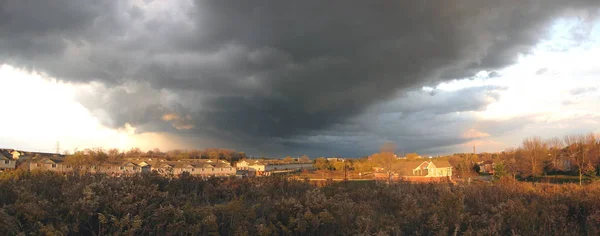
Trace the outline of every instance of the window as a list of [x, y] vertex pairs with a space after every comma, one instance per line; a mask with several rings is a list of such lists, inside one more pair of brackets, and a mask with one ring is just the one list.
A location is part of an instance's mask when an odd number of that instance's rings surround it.
[[124, 170], [126, 168], [122, 166], [121, 165], [120, 170]]
[[51, 166], [52, 168], [56, 168], [56, 164], [52, 164]]
[[222, 171], [223, 171], [223, 168], [219, 169]]
[[10, 164], [10, 161], [9, 160], [5, 160], [4, 163], [5, 164]]
[[214, 169], [216, 168], [212, 168], [212, 171], [216, 170]]
[[192, 168], [192, 172], [196, 171], [194, 170], [196, 169]]
[[67, 165], [66, 168], [71, 168], [71, 165]]
[[201, 171], [205, 171], [204, 167], [203, 169], [202, 167]]
[[110, 170], [112, 168], [109, 166], [108, 165], [107, 170]]

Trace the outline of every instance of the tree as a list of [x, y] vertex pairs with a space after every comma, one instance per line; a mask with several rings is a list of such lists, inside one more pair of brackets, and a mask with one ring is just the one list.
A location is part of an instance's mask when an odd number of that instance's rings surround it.
[[306, 155], [302, 155], [299, 159], [300, 161], [305, 162], [309, 162], [310, 160], [310, 158]]
[[555, 137], [550, 139], [546, 141], [546, 144], [549, 149], [551, 161], [551, 171], [552, 169], [555, 173], [558, 171], [563, 171], [558, 159], [561, 151], [564, 145], [562, 140], [558, 138]]
[[569, 158], [574, 162], [578, 169], [579, 183], [581, 186], [583, 181], [582, 181], [585, 170], [587, 166], [586, 152], [585, 141], [585, 136], [569, 135], [565, 136], [564, 140], [567, 147], [566, 147]]
[[122, 158], [124, 154], [118, 149], [116, 149], [118, 148], [108, 149], [107, 153], [109, 160], [117, 160]]
[[509, 148], [502, 152], [502, 154], [496, 162], [502, 162], [504, 166], [505, 171], [509, 174], [513, 176], [513, 178], [515, 178], [518, 171], [517, 152], [518, 154], [519, 150], [514, 148]]
[[345, 162], [336, 160], [337, 161], [334, 161], [330, 162], [330, 163], [333, 168], [334, 169], [338, 171], [344, 170], [345, 164]]
[[76, 151], [74, 154], [70, 155], [65, 158], [65, 162], [73, 166], [74, 169], [81, 169], [81, 168], [89, 163], [88, 157], [85, 155], [83, 151]]
[[596, 152], [598, 140], [597, 136], [593, 133], [589, 133], [589, 134], [585, 136], [585, 140], [584, 144], [585, 148], [583, 151], [587, 153], [584, 154], [587, 156], [588, 162], [585, 169], [585, 173], [586, 175], [591, 177], [596, 175], [596, 169], [593, 163], [597, 163], [598, 161], [597, 150]]
[[109, 157], [107, 153], [101, 148], [97, 148], [95, 149], [88, 149], [87, 152], [90, 158], [88, 160], [94, 164], [99, 164], [108, 161]]
[[327, 170], [331, 168], [330, 164], [324, 157], [320, 157], [316, 159], [314, 163], [315, 168], [319, 169], [320, 170]]
[[388, 177], [388, 181], [392, 182], [391, 181], [395, 170], [395, 165], [393, 164], [397, 163], [398, 159], [394, 157], [394, 154], [390, 152], [385, 152], [381, 153], [378, 153], [371, 156], [371, 161], [377, 165], [378, 165], [383, 168], [387, 171]]
[[531, 171], [529, 175], [534, 176], [540, 174], [541, 170], [541, 165], [543, 161], [547, 155], [546, 149], [547, 149], [545, 144], [540, 137], [530, 137], [532, 138], [527, 138], [523, 140], [522, 147], [525, 153], [524, 158], [526, 159]]
[[208, 153], [208, 158], [211, 159], [219, 159], [220, 157], [220, 155], [218, 151], [214, 150], [213, 150], [209, 152]]
[[502, 178], [503, 177], [508, 176], [508, 172], [506, 169], [506, 165], [505, 167], [504, 162], [498, 162], [500, 163], [496, 163], [494, 167], [494, 177], [493, 175], [494, 180], [498, 180]]
[[131, 148], [128, 152], [127, 150], [126, 156], [129, 157], [138, 157], [142, 155], [142, 151], [138, 148], [137, 147], [135, 148]]

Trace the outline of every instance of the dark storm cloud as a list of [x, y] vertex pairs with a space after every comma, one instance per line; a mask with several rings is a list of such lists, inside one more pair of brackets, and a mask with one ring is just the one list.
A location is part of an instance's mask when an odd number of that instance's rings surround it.
[[[479, 111], [497, 100], [496, 95], [502, 88], [490, 86], [463, 88], [455, 91], [439, 91], [432, 97], [428, 91], [413, 91], [389, 101], [380, 103], [369, 108], [361, 115], [334, 125], [326, 130], [317, 131], [289, 139], [276, 139], [271, 141], [279, 147], [289, 147], [281, 150], [281, 154], [299, 155], [306, 154], [313, 156], [328, 153], [332, 155], [353, 156], [363, 156], [377, 152], [379, 147], [386, 142], [393, 142], [397, 144], [399, 152], [415, 152], [433, 154], [438, 154], [440, 150], [458, 151], [449, 147], [489, 136], [500, 135], [523, 127], [530, 119], [526, 117], [519, 117], [501, 122], [497, 121], [478, 121], [474, 111]], [[474, 133], [467, 133], [470, 129]]]
[[[546, 34], [546, 28], [554, 18], [580, 10], [595, 9], [600, 3], [590, 0], [564, 2], [556, 0], [496, 1], [489, 0], [393, 1], [197, 1], [190, 5], [185, 2], [165, 1], [168, 6], [152, 10], [150, 5], [138, 5], [125, 1], [82, 1], [54, 0], [41, 2], [25, 0], [0, 0], [0, 62], [44, 72], [60, 79], [75, 82], [97, 81], [106, 86], [104, 94], [90, 93], [93, 98], [81, 98], [86, 106], [102, 114], [104, 123], [116, 127], [129, 123], [146, 131], [171, 131], [212, 135], [241, 145], [265, 142], [274, 138], [286, 139], [329, 128], [361, 114], [373, 104], [387, 100], [401, 92], [423, 85], [431, 85], [444, 80], [469, 77], [482, 70], [492, 71], [513, 63], [518, 53], [526, 52]], [[178, 130], [160, 117], [170, 113], [177, 113], [179, 117], [187, 117], [185, 126], [195, 128]], [[125, 88], [131, 85], [147, 86], [143, 91], [132, 92]], [[477, 110], [482, 101], [460, 103]], [[418, 112], [419, 107], [402, 106], [409, 112]], [[444, 106], [439, 113], [454, 109], [465, 110]]]

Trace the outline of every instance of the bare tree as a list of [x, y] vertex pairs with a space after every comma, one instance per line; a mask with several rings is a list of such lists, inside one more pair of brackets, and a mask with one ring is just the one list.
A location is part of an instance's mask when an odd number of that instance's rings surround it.
[[532, 137], [524, 139], [522, 146], [524, 151], [525, 157], [531, 169], [531, 176], [534, 176], [540, 173], [540, 165], [546, 157], [547, 149], [545, 144], [540, 137]]
[[585, 151], [588, 159], [588, 163], [586, 166], [586, 174], [595, 175], [596, 171], [594, 164], [597, 164], [599, 159], [598, 154], [598, 136], [594, 133], [589, 133], [589, 134], [585, 136]]
[[567, 153], [569, 157], [575, 164], [578, 169], [579, 180], [579, 184], [582, 185], [582, 181], [584, 173], [588, 163], [587, 155], [586, 154], [587, 152], [585, 143], [587, 138], [583, 135], [567, 135], [564, 139], [566, 145]]
[[563, 170], [560, 164], [559, 163], [559, 158], [562, 148], [563, 150], [564, 145], [563, 141], [560, 139], [555, 137], [550, 139], [546, 141], [546, 144], [549, 149], [551, 160], [551, 168], [554, 172], [561, 171]]
[[509, 174], [511, 174], [514, 179], [518, 170], [517, 165], [517, 161], [516, 157], [519, 150], [515, 148], [507, 148], [503, 153], [502, 158], [499, 162], [503, 162], [504, 166]]

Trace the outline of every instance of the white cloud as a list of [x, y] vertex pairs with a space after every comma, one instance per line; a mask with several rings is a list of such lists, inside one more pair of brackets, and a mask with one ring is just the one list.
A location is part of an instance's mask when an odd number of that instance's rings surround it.
[[79, 103], [74, 100], [77, 91], [85, 90], [85, 85], [75, 85], [63, 83], [39, 74], [16, 69], [8, 65], [1, 65], [0, 70], [0, 96], [0, 108], [2, 112], [0, 119], [0, 145], [5, 148], [13, 148], [34, 151], [41, 151], [50, 152], [55, 151], [56, 141], [60, 142], [61, 149], [70, 151], [92, 147], [117, 148], [125, 149], [136, 146], [145, 149], [149, 149], [154, 147], [167, 148], [180, 147], [185, 144], [165, 134], [151, 133], [135, 134], [135, 128], [127, 124], [119, 129], [111, 129], [101, 125], [97, 118]]

